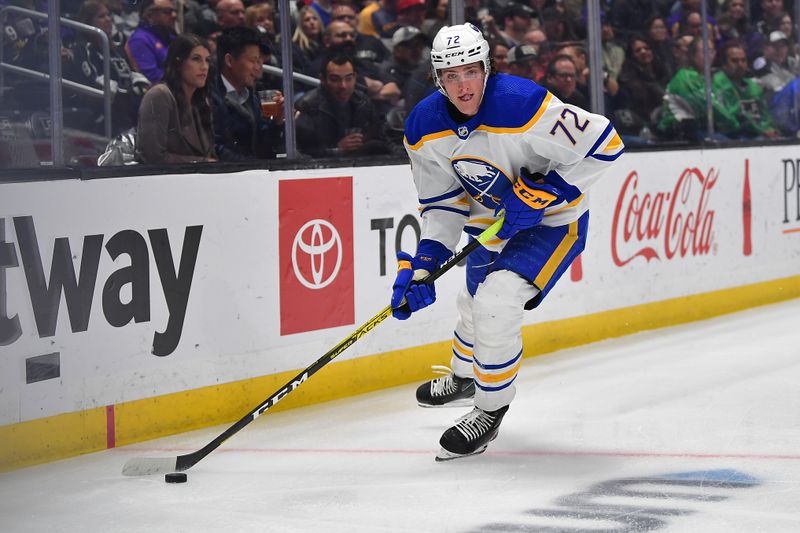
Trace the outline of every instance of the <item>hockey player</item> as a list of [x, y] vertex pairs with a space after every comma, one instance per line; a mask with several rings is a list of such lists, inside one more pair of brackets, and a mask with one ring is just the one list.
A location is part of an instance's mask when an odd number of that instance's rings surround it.
[[474, 404], [474, 409], [443, 433], [438, 461], [481, 453], [497, 435], [499, 426], [515, 394], [514, 382], [522, 360], [521, 328], [524, 310], [538, 306], [573, 260], [584, 250], [589, 218], [587, 192], [605, 170], [623, 153], [623, 144], [607, 118], [564, 103], [532, 81], [491, 71], [489, 44], [472, 23], [441, 28], [434, 40], [431, 53], [433, 79], [439, 91], [420, 102], [407, 118], [404, 142], [411, 161], [413, 176], [421, 205], [422, 233], [415, 257], [401, 251], [391, 302], [395, 318], [404, 319], [435, 301], [435, 286], [418, 282], [448, 259], [456, 247], [462, 230], [473, 236], [485, 230], [505, 209], [505, 221], [497, 237], [468, 256], [466, 286], [456, 300], [459, 314], [452, 344], [451, 372], [419, 387], [416, 400], [423, 407]]

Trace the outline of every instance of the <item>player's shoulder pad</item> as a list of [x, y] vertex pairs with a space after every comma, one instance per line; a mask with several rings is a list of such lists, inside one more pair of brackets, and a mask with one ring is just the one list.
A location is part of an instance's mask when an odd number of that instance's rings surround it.
[[540, 110], [546, 107], [548, 91], [543, 87], [531, 80], [504, 74], [498, 74], [491, 77], [487, 83], [482, 121], [483, 125], [492, 128], [526, 129], [531, 126], [534, 118], [540, 115]]
[[417, 104], [413, 109], [407, 118], [405, 124], [405, 142], [411, 146], [417, 145], [424, 137], [446, 131], [451, 129], [442, 118], [442, 113], [447, 113], [446, 106], [446, 97], [436, 90]]

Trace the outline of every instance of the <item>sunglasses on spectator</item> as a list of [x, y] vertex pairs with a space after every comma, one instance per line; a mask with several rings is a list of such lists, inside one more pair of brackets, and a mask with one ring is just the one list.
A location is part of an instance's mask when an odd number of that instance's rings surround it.
[[340, 14], [342, 15], [337, 15], [333, 17], [333, 20], [354, 20], [358, 18], [354, 15], [346, 14]]

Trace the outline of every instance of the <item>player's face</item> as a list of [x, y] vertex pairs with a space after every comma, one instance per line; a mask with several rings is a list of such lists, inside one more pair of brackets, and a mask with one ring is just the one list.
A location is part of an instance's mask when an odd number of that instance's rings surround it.
[[450, 100], [463, 115], [472, 116], [477, 113], [483, 96], [485, 74], [481, 62], [442, 70], [439, 75], [443, 87], [447, 93]]

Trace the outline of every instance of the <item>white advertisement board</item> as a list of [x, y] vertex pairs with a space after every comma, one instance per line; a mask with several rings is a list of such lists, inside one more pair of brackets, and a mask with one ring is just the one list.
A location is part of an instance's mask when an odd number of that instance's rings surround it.
[[[416, 197], [408, 166], [133, 177], [129, 178], [0, 184], [0, 426], [305, 367], [389, 303], [397, 249], [414, 250], [419, 224]], [[537, 310], [526, 314], [528, 323], [550, 321], [792, 276], [800, 273], [800, 174], [794, 146], [749, 149], [702, 150], [625, 154], [589, 195], [591, 210], [590, 234], [585, 252]], [[454, 300], [464, 278], [461, 266], [437, 281], [438, 303], [405, 322], [389, 319], [340, 356], [341, 360], [449, 339], [455, 322]]]

